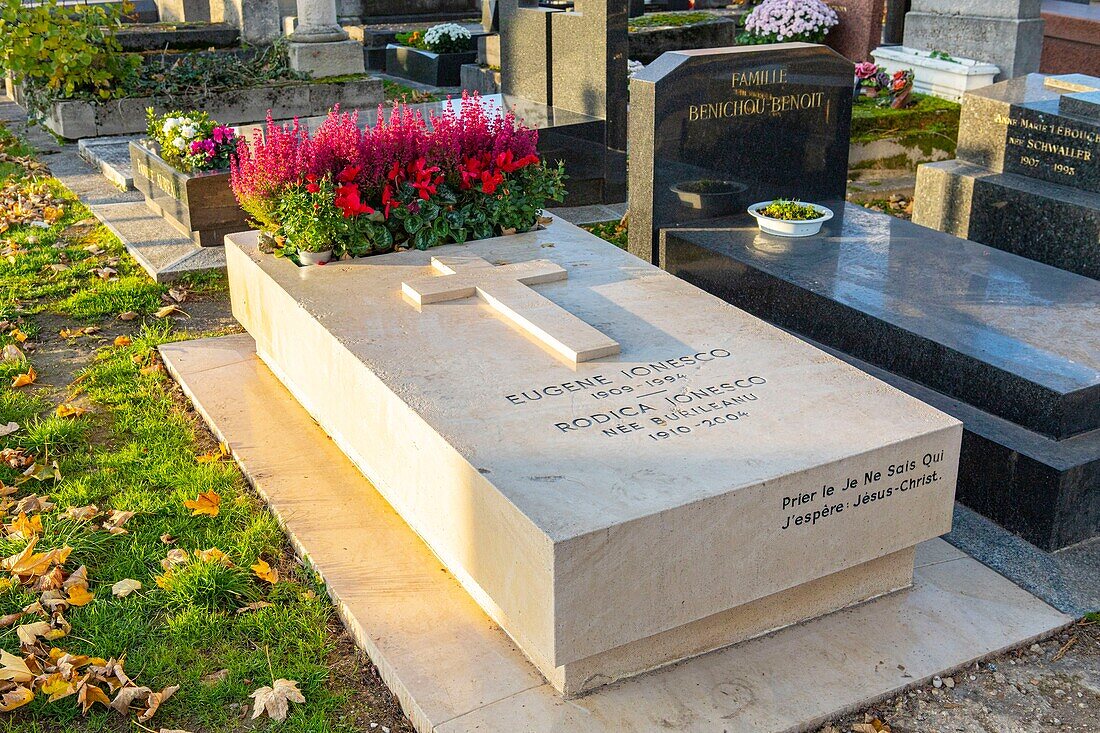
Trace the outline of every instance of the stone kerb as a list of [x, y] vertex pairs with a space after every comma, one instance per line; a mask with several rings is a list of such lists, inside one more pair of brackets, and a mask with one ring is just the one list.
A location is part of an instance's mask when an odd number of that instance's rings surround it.
[[[247, 123], [265, 119], [269, 110], [275, 119], [324, 115], [337, 101], [348, 108], [372, 109], [383, 101], [382, 81], [373, 77], [337, 82], [295, 82], [212, 93], [205, 96], [204, 108], [214, 118], [226, 124]], [[77, 100], [61, 100], [52, 105], [44, 122], [45, 126], [61, 137], [72, 140], [91, 137], [140, 133], [146, 129], [146, 108], [152, 107], [161, 114], [179, 106], [178, 102], [160, 100], [150, 97], [133, 97], [99, 103]]]

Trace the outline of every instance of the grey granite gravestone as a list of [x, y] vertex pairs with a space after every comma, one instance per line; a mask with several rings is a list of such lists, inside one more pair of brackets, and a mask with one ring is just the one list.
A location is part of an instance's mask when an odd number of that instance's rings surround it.
[[918, 170], [913, 218], [914, 222], [1094, 278], [1100, 278], [1100, 78], [1079, 75], [1045, 76], [1036, 74], [986, 87], [967, 94], [963, 100], [956, 160], [923, 165]]
[[813, 44], [795, 43], [773, 45], [667, 52], [631, 79], [629, 250], [646, 261], [657, 262], [657, 235], [661, 229], [741, 212], [748, 204], [778, 197], [816, 200], [845, 197], [854, 66], [830, 48]]
[[905, 16], [903, 46], [929, 51], [942, 51], [956, 57], [973, 59], [996, 65], [1000, 70], [997, 81], [1009, 79], [1038, 71], [1043, 43], [1044, 22], [1040, 15], [1042, 0], [912, 0], [912, 10]]
[[578, 0], [571, 11], [540, 7], [530, 0], [499, 0], [497, 11], [500, 24], [501, 94], [533, 101], [558, 109], [604, 120], [602, 134], [596, 138], [582, 138], [551, 128], [542, 132], [544, 157], [564, 160], [570, 179], [570, 193], [579, 201], [586, 198], [588, 203], [615, 203], [626, 199], [625, 166], [627, 90], [627, 0]]

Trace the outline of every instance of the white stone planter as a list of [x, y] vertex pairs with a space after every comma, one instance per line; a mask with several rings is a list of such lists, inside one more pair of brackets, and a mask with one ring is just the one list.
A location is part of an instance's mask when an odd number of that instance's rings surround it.
[[748, 213], [755, 218], [761, 231], [767, 234], [789, 238], [808, 237], [819, 233], [823, 224], [833, 218], [833, 211], [823, 206], [815, 204], [806, 204], [822, 214], [819, 218], [811, 220], [786, 220], [774, 219], [763, 215], [760, 211], [770, 205], [773, 201], [766, 201], [754, 204], [748, 208]]
[[928, 51], [900, 47], [880, 47], [871, 52], [875, 63], [891, 74], [899, 70], [912, 69], [914, 73], [914, 91], [954, 101], [960, 101], [964, 93], [974, 89], [990, 85], [1000, 70], [994, 65], [964, 58], [954, 58], [950, 61], [931, 58]]

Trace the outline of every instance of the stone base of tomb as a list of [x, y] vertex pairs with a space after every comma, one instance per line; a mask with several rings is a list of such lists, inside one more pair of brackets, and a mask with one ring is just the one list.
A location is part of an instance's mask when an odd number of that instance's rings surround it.
[[961, 160], [954, 159], [922, 165], [918, 168], [913, 221], [918, 224], [1096, 279], [1100, 277], [1100, 194], [1029, 178], [1013, 173], [998, 173]]
[[[565, 701], [473, 599], [257, 357], [251, 337], [236, 335], [161, 346], [165, 365], [218, 438], [227, 444], [246, 476], [284, 526], [294, 547], [321, 575], [344, 623], [373, 661], [419, 733], [546, 733], [583, 730], [587, 733], [647, 733], [652, 730], [763, 733], [814, 730], [828, 720], [1000, 652], [1032, 643], [1065, 627], [1073, 621], [940, 539], [918, 544], [911, 588], [604, 688], [576, 700]], [[779, 612], [766, 597], [759, 608], [760, 618], [774, 619]], [[886, 562], [912, 568], [909, 550]], [[285, 454], [287, 444], [298, 446], [308, 460]]]
[[555, 668], [543, 662], [535, 664], [567, 699], [586, 694], [604, 685], [735, 644], [852, 606], [910, 586], [912, 582], [915, 548], [909, 548], [750, 603], [653, 637], [640, 640], [592, 657]]

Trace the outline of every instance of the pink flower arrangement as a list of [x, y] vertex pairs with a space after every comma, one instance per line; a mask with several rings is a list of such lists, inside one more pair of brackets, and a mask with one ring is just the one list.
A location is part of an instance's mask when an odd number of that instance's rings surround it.
[[357, 112], [345, 113], [335, 108], [312, 135], [297, 124], [278, 125], [269, 118], [265, 130], [248, 141], [240, 140], [231, 163], [231, 184], [240, 204], [263, 230], [284, 240], [288, 253], [329, 244], [344, 254], [361, 255], [406, 246], [425, 248], [452, 241], [460, 242], [532, 226], [545, 199], [563, 197], [561, 167], [545, 167], [537, 152], [537, 131], [522, 124], [513, 113], [488, 110], [477, 95], [464, 95], [460, 104], [426, 120], [417, 110], [398, 104], [388, 111], [379, 107], [376, 126], [361, 128]]
[[891, 76], [879, 66], [871, 62], [864, 62], [856, 65], [855, 72], [855, 80], [856, 90], [860, 96], [879, 100], [877, 104], [884, 105], [888, 104], [894, 108], [903, 108], [909, 104], [914, 77], [913, 70], [899, 70]]
[[879, 70], [877, 64], [870, 62], [862, 62], [856, 64], [855, 69], [856, 78], [860, 80], [866, 80], [875, 77]]
[[174, 167], [185, 172], [216, 170], [224, 170], [229, 167], [229, 157], [236, 147], [235, 133], [232, 128], [215, 123], [206, 112], [183, 112], [177, 111], [158, 116], [151, 107], [147, 111], [147, 133], [150, 139], [157, 144], [160, 156]]
[[745, 23], [745, 33], [738, 39], [744, 43], [768, 43], [800, 41], [814, 43], [822, 42], [831, 28], [839, 24], [837, 13], [822, 0], [763, 0], [747, 17]]

